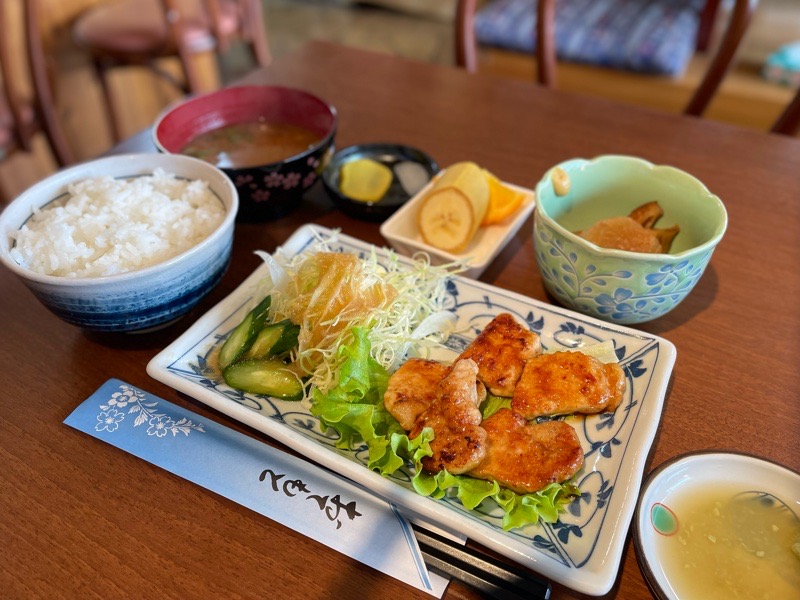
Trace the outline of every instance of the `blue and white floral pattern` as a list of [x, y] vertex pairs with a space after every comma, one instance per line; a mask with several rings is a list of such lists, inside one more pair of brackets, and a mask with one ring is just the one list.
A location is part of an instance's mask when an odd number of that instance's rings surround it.
[[[455, 497], [439, 501], [423, 498], [426, 506], [444, 504], [459, 515], [460, 529], [474, 539], [508, 546], [514, 559], [524, 563], [526, 554], [541, 573], [563, 581], [565, 571], [575, 581], [615, 578], [643, 470], [643, 463], [656, 430], [675, 349], [666, 341], [650, 335], [591, 320], [467, 278], [453, 277], [448, 284], [447, 307], [458, 316], [457, 334], [451, 335], [445, 348], [432, 357], [451, 361], [495, 315], [507, 311], [540, 335], [545, 348], [574, 348], [611, 340], [628, 384], [624, 401], [615, 413], [568, 417], [580, 437], [585, 454], [585, 466], [576, 477], [581, 493], [557, 522], [503, 532], [501, 510], [492, 505], [468, 512]], [[246, 313], [251, 304], [254, 286], [244, 285], [150, 363], [148, 371], [157, 378], [283, 441], [305, 455], [316, 455], [312, 447], [323, 446], [328, 468], [343, 467], [342, 461], [367, 462], [366, 447], [350, 451], [335, 448], [336, 437], [321, 430], [318, 420], [304, 404], [245, 393], [228, 387], [210, 366], [211, 357], [221, 342]], [[346, 236], [338, 236], [337, 250], [359, 253], [370, 246]], [[284, 247], [299, 252], [305, 245], [300, 237], [310, 235], [303, 227]], [[410, 491], [409, 473], [400, 471], [391, 479]], [[546, 556], [560, 566], [553, 570], [541, 556]], [[314, 235], [330, 231], [309, 225]], [[357, 481], [349, 469], [338, 469]], [[373, 475], [366, 470], [364, 485], [374, 485], [365, 479]], [[262, 278], [256, 270], [250, 280]]]
[[635, 273], [623, 265], [614, 265], [615, 260], [606, 258], [602, 262], [611, 267], [601, 267], [574, 243], [562, 237], [555, 235], [547, 228], [535, 223], [534, 228], [536, 259], [546, 287], [563, 305], [583, 313], [612, 322], [624, 324], [644, 322], [664, 314], [681, 302], [691, 290], [704, 272], [713, 250], [670, 264], [666, 264], [652, 272]]
[[204, 432], [203, 424], [195, 424], [190, 419], [182, 418], [175, 420], [168, 415], [157, 410], [158, 401], [148, 401], [144, 392], [133, 387], [121, 384], [119, 390], [112, 393], [109, 399], [99, 406], [100, 410], [95, 428], [97, 432], [106, 431], [112, 433], [118, 430], [127, 415], [136, 415], [133, 421], [133, 426], [138, 427], [147, 424], [146, 435], [163, 439], [169, 432], [174, 437], [181, 433], [188, 436], [191, 431]]

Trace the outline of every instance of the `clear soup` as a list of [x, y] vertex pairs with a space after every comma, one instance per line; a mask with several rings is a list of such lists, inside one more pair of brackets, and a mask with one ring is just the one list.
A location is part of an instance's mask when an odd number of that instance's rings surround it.
[[700, 599], [704, 600], [761, 599], [787, 600], [800, 599], [800, 520], [789, 507], [773, 496], [760, 492], [743, 492], [739, 489], [715, 489], [687, 494], [670, 501], [670, 508], [677, 521], [674, 534], [658, 536], [658, 555], [675, 593], [683, 600]]

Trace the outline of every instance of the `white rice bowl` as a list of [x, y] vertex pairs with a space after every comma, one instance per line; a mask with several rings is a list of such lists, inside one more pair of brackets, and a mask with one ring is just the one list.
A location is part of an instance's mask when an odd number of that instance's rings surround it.
[[192, 247], [211, 233], [223, 221], [226, 210], [205, 181], [180, 178], [161, 169], [156, 169], [153, 174], [125, 179], [117, 179], [108, 175], [70, 183], [65, 197], [42, 209], [35, 209], [32, 217], [16, 232], [10, 232], [15, 242], [10, 254], [19, 264], [41, 274], [69, 277], [99, 277], [119, 274], [157, 264], [175, 256]]
[[62, 320], [90, 331], [142, 333], [165, 326], [191, 311], [216, 287], [230, 263], [235, 220], [238, 212], [238, 195], [232, 181], [220, 170], [209, 163], [189, 156], [142, 153], [110, 156], [83, 163], [56, 172], [19, 195], [0, 214], [0, 263], [13, 272], [42, 304]]

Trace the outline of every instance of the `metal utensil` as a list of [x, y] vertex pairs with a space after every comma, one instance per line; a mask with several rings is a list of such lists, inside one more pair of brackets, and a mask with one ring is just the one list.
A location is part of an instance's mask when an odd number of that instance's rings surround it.
[[532, 600], [549, 600], [551, 589], [549, 582], [540, 578], [528, 571], [504, 562], [482, 552], [469, 548], [415, 525], [411, 524], [425, 561], [431, 571], [444, 576], [450, 576], [484, 593], [487, 597], [511, 600], [523, 599]]

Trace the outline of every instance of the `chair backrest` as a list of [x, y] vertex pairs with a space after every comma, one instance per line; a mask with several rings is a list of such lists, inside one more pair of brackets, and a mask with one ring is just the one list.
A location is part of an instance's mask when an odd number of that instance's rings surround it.
[[[212, 41], [218, 53], [223, 54], [228, 50], [231, 42], [238, 39], [244, 41], [250, 48], [258, 66], [267, 66], [272, 59], [264, 26], [262, 0], [194, 0], [194, 7], [191, 0], [161, 0], [172, 40], [180, 55], [186, 57], [196, 50], [191, 45], [196, 42], [197, 32], [187, 32], [187, 27], [191, 27], [192, 17], [184, 19], [188, 12], [202, 13], [201, 20], [207, 22]], [[197, 20], [195, 16], [195, 30]]]
[[[551, 0], [539, 2], [537, 9], [536, 51], [537, 69], [537, 81], [541, 84], [551, 87], [555, 86], [556, 57], [555, 42], [555, 3]], [[477, 0], [459, 0], [456, 6], [455, 25], [455, 44], [456, 64], [470, 72], [475, 72], [478, 66], [477, 47], [475, 32], [475, 14], [477, 6]]]
[[[20, 151], [31, 151], [33, 136], [40, 132], [44, 134], [57, 163], [62, 166], [72, 163], [75, 159], [58, 119], [40, 26], [38, 0], [21, 0], [15, 4], [5, 1], [0, 4], [0, 75], [2, 79], [2, 103], [6, 104], [10, 118], [6, 123], [5, 154]], [[13, 19], [20, 14], [9, 12], [14, 8], [21, 8], [22, 28]], [[24, 47], [24, 59], [20, 62], [20, 48], [15, 44], [21, 40]], [[24, 65], [22, 73], [14, 67]], [[30, 86], [25, 88], [25, 82]]]
[[[734, 56], [749, 25], [758, 0], [736, 0], [728, 24], [716, 54], [710, 63], [703, 78], [683, 112], [691, 115], [701, 115], [706, 110], [733, 61]], [[539, 0], [537, 7], [536, 45], [537, 80], [540, 84], [555, 88], [557, 59], [555, 40], [555, 10], [556, 0]], [[477, 68], [477, 44], [474, 29], [474, 18], [477, 0], [459, 0], [456, 13], [456, 63], [473, 73]], [[719, 0], [709, 0], [700, 16], [696, 48], [701, 51], [707, 48], [713, 23], [718, 11]]]

